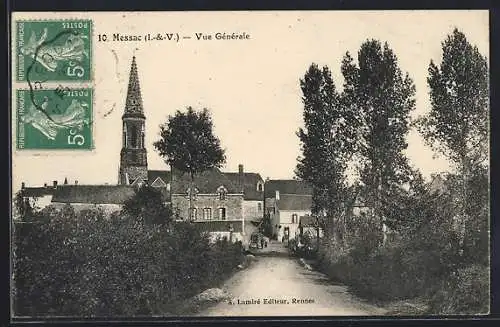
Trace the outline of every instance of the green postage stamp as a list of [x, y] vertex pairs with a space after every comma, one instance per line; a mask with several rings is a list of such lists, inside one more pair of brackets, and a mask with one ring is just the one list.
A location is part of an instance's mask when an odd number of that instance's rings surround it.
[[16, 77], [18, 82], [25, 81], [29, 82], [42, 81], [91, 81], [92, 20], [37, 20], [33, 21], [25, 20], [16, 22], [16, 38], [15, 42], [17, 61]]
[[58, 88], [33, 90], [16, 90], [17, 124], [17, 149], [77, 149], [88, 150], [93, 148], [92, 125], [92, 116], [93, 93], [91, 88], [85, 88], [71, 89], [67, 87], [59, 86]]

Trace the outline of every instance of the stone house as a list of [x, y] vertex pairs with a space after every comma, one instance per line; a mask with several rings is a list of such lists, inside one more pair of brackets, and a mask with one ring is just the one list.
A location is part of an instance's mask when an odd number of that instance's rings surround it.
[[[200, 225], [200, 228], [206, 228], [212, 235], [225, 236], [231, 235], [234, 240], [240, 240], [247, 242], [251, 233], [256, 230], [263, 216], [264, 182], [258, 173], [244, 173], [243, 165], [239, 165], [238, 173], [223, 172], [216, 168], [211, 169], [195, 176], [194, 181], [186, 174], [173, 170], [171, 184], [171, 201], [172, 209], [177, 220], [191, 220]], [[191, 185], [193, 188], [190, 207], [190, 199]]]

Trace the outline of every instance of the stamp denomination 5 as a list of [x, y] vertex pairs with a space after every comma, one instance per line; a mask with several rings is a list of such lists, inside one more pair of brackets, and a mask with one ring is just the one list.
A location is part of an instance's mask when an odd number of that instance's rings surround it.
[[72, 89], [62, 86], [53, 89], [33, 90], [17, 90], [17, 116], [17, 149], [82, 149], [87, 150], [93, 147], [92, 129], [92, 103], [93, 91], [89, 88]]
[[40, 80], [47, 81], [91, 81], [92, 20], [66, 20], [28, 21], [16, 21], [16, 45], [17, 67], [16, 75], [17, 81], [35, 82]]

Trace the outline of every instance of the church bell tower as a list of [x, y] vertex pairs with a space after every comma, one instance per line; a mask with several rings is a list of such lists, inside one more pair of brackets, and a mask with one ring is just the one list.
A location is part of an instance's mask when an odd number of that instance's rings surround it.
[[132, 61], [129, 79], [127, 94], [124, 112], [122, 116], [122, 148], [120, 154], [119, 185], [138, 185], [147, 181], [147, 152], [145, 146], [145, 119], [137, 69], [136, 59], [134, 55]]

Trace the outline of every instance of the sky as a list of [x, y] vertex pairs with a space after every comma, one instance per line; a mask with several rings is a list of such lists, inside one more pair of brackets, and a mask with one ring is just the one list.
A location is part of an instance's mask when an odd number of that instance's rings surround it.
[[[372, 38], [387, 42], [394, 51], [403, 72], [408, 72], [416, 87], [416, 109], [411, 116], [416, 117], [431, 110], [426, 79], [430, 59], [440, 63], [442, 52], [441, 43], [456, 27], [489, 58], [489, 20], [487, 11], [334, 11], [210, 12], [102, 13], [15, 13], [13, 19], [34, 19], [89, 18], [93, 20], [93, 59], [94, 79], [91, 84], [94, 89], [94, 151], [33, 151], [13, 149], [13, 189], [18, 188], [23, 180], [28, 186], [37, 186], [67, 177], [70, 183], [77, 179], [80, 184], [117, 184], [122, 122], [131, 57], [136, 56], [146, 118], [146, 139], [149, 169], [169, 169], [151, 145], [159, 138], [159, 126], [170, 115], [189, 106], [199, 109], [207, 108], [211, 111], [215, 132], [226, 151], [227, 161], [224, 171], [236, 171], [241, 163], [246, 171], [260, 173], [263, 178], [280, 179], [292, 178], [300, 148], [296, 132], [302, 124], [302, 106], [299, 82], [312, 62], [330, 67], [337, 89], [344, 83], [339, 69], [343, 57], [348, 50], [355, 58], [362, 42]], [[444, 158], [437, 158], [415, 130], [409, 133], [407, 155], [411, 163], [427, 177], [431, 174], [449, 170], [450, 166]], [[178, 33], [181, 41], [111, 41], [114, 33], [133, 35]], [[229, 34], [246, 32], [251, 38], [244, 40], [215, 40], [216, 32]], [[197, 40], [195, 33], [212, 34], [212, 40]], [[98, 34], [108, 36], [108, 42], [98, 42]], [[15, 141], [15, 124], [13, 124], [13, 145]], [[24, 86], [16, 83], [13, 88]]]

